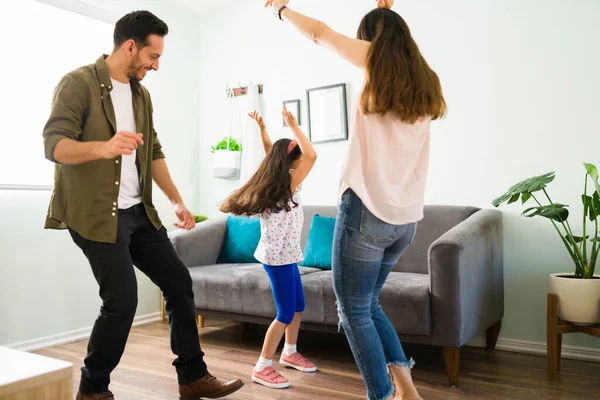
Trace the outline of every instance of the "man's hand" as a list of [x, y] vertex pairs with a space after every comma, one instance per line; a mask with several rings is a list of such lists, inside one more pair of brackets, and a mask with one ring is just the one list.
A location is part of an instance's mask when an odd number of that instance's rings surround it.
[[189, 230], [195, 227], [196, 223], [195, 222], [195, 218], [192, 214], [183, 203], [179, 203], [175, 205], [175, 213], [178, 218], [181, 222], [173, 224], [177, 227], [184, 229]]
[[266, 129], [266, 126], [263, 119], [257, 112], [258, 111], [255, 111], [248, 113], [248, 116], [257, 122], [258, 125], [261, 130], [261, 131]]
[[377, 6], [380, 8], [384, 8], [391, 9], [394, 4], [394, 0], [376, 0]]
[[106, 142], [103, 142], [100, 151], [102, 158], [109, 159], [114, 158], [120, 155], [131, 155], [135, 149], [137, 149], [138, 145], [143, 145], [143, 134], [124, 131], [118, 131], [111, 139]]
[[167, 197], [174, 206], [175, 213], [180, 222], [173, 224], [177, 227], [190, 230], [195, 227], [195, 219], [185, 205], [170, 175], [166, 162], [164, 158], [160, 158], [152, 161], [152, 177], [154, 181]]
[[298, 127], [298, 123], [294, 115], [288, 111], [285, 105], [285, 103], [282, 108], [282, 115], [286, 123], [289, 128], [296, 128]]

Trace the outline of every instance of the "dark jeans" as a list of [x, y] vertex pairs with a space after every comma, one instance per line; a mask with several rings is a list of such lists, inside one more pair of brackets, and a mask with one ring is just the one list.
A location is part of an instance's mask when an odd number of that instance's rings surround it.
[[166, 309], [169, 317], [171, 349], [177, 357], [173, 363], [177, 371], [179, 383], [188, 383], [207, 375], [207, 369], [200, 346], [195, 314], [194, 296], [189, 272], [176, 253], [169, 239], [165, 227], [157, 231], [148, 218], [142, 204], [124, 210], [118, 210], [118, 230], [116, 243], [103, 243], [87, 240], [74, 231], [69, 230], [74, 241], [82, 250], [89, 261], [94, 275], [99, 285], [99, 293], [103, 303], [92, 331], [81, 377], [80, 390], [84, 393], [97, 393], [107, 391], [110, 381], [110, 374], [118, 364], [123, 353], [136, 310], [138, 298], [136, 278], [133, 265], [149, 277], [163, 292], [166, 302]]

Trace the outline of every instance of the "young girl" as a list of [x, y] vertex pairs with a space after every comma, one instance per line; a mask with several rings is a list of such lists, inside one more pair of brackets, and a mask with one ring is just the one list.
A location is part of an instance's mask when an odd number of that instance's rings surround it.
[[297, 264], [303, 259], [300, 240], [303, 223], [303, 212], [299, 195], [301, 184], [312, 168], [316, 160], [316, 153], [310, 142], [298, 126], [297, 119], [283, 106], [282, 116], [297, 140], [281, 139], [272, 144], [262, 118], [255, 112], [249, 114], [259, 125], [266, 157], [256, 172], [247, 183], [224, 201], [220, 208], [223, 212], [238, 215], [260, 215], [261, 231], [261, 238], [254, 256], [263, 264], [271, 282], [272, 290], [277, 309], [277, 316], [268, 329], [263, 345], [261, 355], [253, 370], [251, 379], [255, 382], [271, 388], [286, 388], [290, 386], [290, 382], [272, 367], [272, 358], [285, 332], [285, 345], [279, 361], [282, 365], [306, 372], [316, 372], [316, 366], [297, 352], [296, 346], [300, 324], [305, 305], [302, 283]]

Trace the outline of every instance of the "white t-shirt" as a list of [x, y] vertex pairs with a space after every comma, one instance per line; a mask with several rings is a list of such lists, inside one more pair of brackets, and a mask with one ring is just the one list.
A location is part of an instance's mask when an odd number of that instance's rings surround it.
[[295, 206], [290, 200], [291, 211], [287, 212], [283, 210], [278, 213], [265, 212], [260, 216], [261, 232], [261, 237], [254, 255], [257, 260], [263, 264], [271, 266], [279, 266], [300, 263], [303, 259], [303, 255], [300, 243], [304, 219], [303, 210], [299, 193], [301, 186], [299, 184], [293, 196], [293, 201], [299, 205]]
[[[121, 172], [121, 179], [119, 183], [119, 188], [118, 209], [126, 209], [141, 203], [142, 201], [138, 170], [136, 164], [136, 150], [134, 150], [132, 155], [122, 155]], [[129, 83], [124, 84], [111, 78], [113, 88], [110, 94], [112, 101], [116, 119], [117, 131], [122, 131], [137, 132], [133, 108], [131, 87]]]

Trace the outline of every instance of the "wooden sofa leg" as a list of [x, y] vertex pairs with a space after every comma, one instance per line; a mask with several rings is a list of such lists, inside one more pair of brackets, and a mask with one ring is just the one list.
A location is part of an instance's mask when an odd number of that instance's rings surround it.
[[496, 346], [497, 340], [498, 339], [501, 328], [501, 320], [499, 320], [486, 330], [486, 348], [489, 350], [494, 350]]
[[460, 360], [460, 348], [444, 347], [443, 350], [444, 359], [450, 387], [456, 387], [458, 384], [459, 364]]
[[162, 322], [166, 321], [166, 313], [164, 297], [161, 291], [160, 298], [160, 304], [161, 316], [161, 320]]
[[200, 328], [204, 327], [204, 316], [202, 315], [197, 315], [197, 324]]

